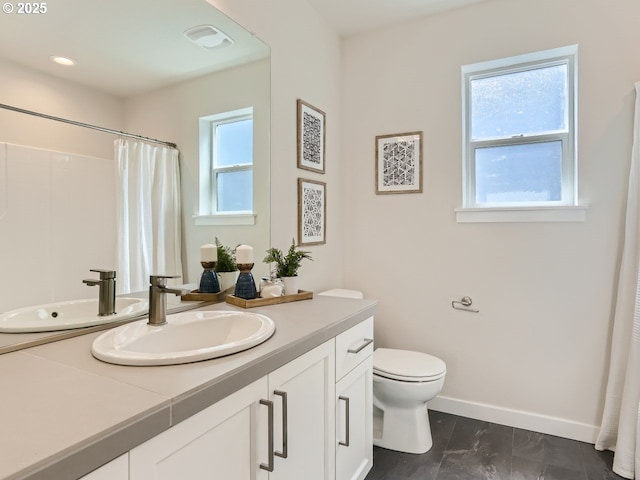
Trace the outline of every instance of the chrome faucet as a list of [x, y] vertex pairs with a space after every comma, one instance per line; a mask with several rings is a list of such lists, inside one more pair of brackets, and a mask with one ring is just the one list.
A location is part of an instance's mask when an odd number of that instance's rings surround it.
[[115, 282], [116, 272], [111, 270], [92, 269], [89, 271], [99, 273], [100, 277], [100, 280], [88, 279], [83, 280], [84, 283], [90, 286], [99, 286], [99, 293], [98, 316], [106, 316], [115, 314]]
[[166, 286], [166, 279], [179, 278], [178, 276], [152, 275], [150, 276], [149, 299], [149, 315], [148, 324], [151, 325], [158, 326], [166, 324], [166, 298], [165, 294], [170, 293], [177, 295], [182, 295], [190, 292], [188, 289], [170, 288]]

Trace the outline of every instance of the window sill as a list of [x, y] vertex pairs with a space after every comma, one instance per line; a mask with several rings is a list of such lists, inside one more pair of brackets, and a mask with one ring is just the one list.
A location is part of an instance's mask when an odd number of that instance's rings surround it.
[[584, 222], [586, 218], [587, 205], [577, 205], [575, 206], [547, 206], [525, 207], [494, 207], [472, 208], [461, 208], [455, 209], [457, 223], [487, 223], [530, 222]]
[[256, 215], [252, 213], [241, 214], [227, 214], [205, 215], [194, 215], [193, 217], [196, 226], [228, 226], [255, 225], [256, 221]]

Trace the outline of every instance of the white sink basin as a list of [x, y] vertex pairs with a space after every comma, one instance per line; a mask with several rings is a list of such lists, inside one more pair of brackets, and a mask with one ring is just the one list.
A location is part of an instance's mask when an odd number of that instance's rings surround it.
[[100, 360], [121, 365], [169, 365], [186, 363], [210, 359], [234, 353], [251, 348], [267, 340], [275, 332], [275, 324], [269, 317], [255, 313], [231, 311], [188, 311], [167, 316], [167, 324], [160, 326], [149, 326], [146, 319], [128, 324], [108, 331], [96, 338], [92, 346], [92, 354]]
[[8, 333], [42, 332], [74, 329], [105, 324], [144, 314], [148, 311], [148, 301], [143, 298], [116, 298], [116, 314], [105, 316], [98, 316], [98, 299], [73, 300], [26, 307], [10, 311], [0, 315], [0, 332]]

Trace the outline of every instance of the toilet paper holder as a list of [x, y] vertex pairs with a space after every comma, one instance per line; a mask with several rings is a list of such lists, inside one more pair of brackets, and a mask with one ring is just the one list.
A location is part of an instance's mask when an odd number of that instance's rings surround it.
[[452, 308], [471, 312], [475, 313], [479, 313], [479, 310], [472, 308], [470, 308], [472, 304], [472, 299], [468, 296], [463, 296], [459, 301], [455, 301], [455, 300], [451, 302]]

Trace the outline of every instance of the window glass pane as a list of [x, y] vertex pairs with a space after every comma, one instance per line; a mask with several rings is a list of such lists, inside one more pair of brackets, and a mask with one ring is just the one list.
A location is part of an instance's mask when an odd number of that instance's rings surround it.
[[216, 128], [216, 167], [223, 167], [237, 165], [252, 164], [253, 148], [252, 134], [253, 132], [253, 119], [247, 119], [228, 123], [218, 124]]
[[473, 140], [501, 137], [509, 137], [522, 134], [537, 134], [555, 131], [565, 131], [567, 127], [568, 98], [567, 65], [563, 64], [525, 71], [498, 75], [491, 77], [472, 79], [470, 83], [471, 111], [471, 136]]
[[558, 141], [480, 148], [475, 150], [476, 182], [476, 203], [515, 203], [560, 201], [562, 193], [562, 142]]
[[217, 203], [219, 212], [242, 211], [252, 211], [253, 205], [253, 200], [252, 196], [253, 190], [252, 179], [253, 175], [251, 170], [245, 170], [243, 171], [237, 171], [221, 173], [217, 173]]

